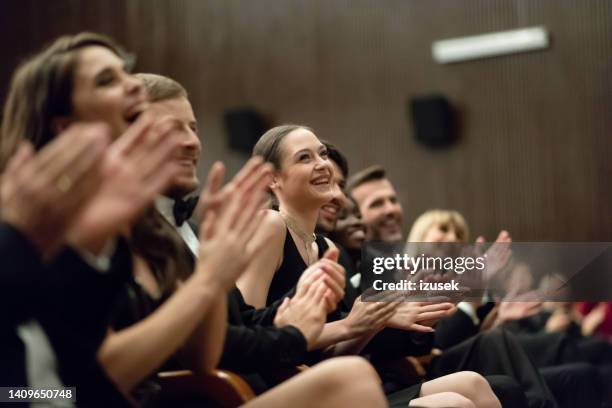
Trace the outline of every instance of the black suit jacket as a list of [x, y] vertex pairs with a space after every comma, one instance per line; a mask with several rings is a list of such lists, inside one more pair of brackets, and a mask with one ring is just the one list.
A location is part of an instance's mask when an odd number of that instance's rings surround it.
[[2, 361], [2, 368], [0, 372], [0, 386], [22, 386], [27, 385], [27, 378], [25, 366], [25, 349], [23, 343], [16, 333], [16, 326], [34, 316], [36, 306], [40, 293], [43, 270], [38, 252], [28, 239], [16, 229], [6, 223], [0, 223], [0, 257], [2, 264], [0, 271], [0, 361]]
[[239, 290], [235, 287], [228, 296], [228, 327], [220, 367], [241, 372], [249, 372], [268, 371], [277, 368], [283, 368], [294, 367], [304, 362], [307, 348], [306, 340], [300, 331], [292, 326], [278, 328], [271, 325], [280, 301], [275, 302], [275, 305], [262, 309], [256, 309], [245, 302]]
[[131, 252], [125, 240], [119, 240], [116, 251], [112, 256], [110, 270], [101, 273], [82, 260], [80, 256], [71, 249], [64, 250], [47, 271], [51, 281], [46, 285], [47, 297], [45, 303], [45, 309], [40, 312], [39, 319], [49, 338], [60, 363], [60, 375], [65, 385], [72, 384], [78, 388], [79, 404], [84, 406], [125, 405], [125, 402], [96, 360], [96, 352], [107, 334], [110, 323], [110, 315], [117, 296], [132, 272], [132, 263]]
[[37, 251], [25, 236], [9, 225], [0, 224], [0, 255], [3, 265], [1, 270], [2, 290], [0, 297], [1, 316], [0, 359], [4, 364], [0, 373], [0, 385], [27, 385], [24, 345], [16, 333], [16, 326], [30, 319], [37, 319], [44, 329], [53, 347], [59, 366], [59, 373], [65, 385], [79, 387], [79, 406], [124, 406], [126, 402], [109, 380], [96, 361], [96, 352], [106, 333], [108, 315], [113, 297], [126, 274], [131, 273], [131, 256], [125, 243], [120, 242], [112, 261], [111, 269], [103, 274], [93, 269], [72, 250], [66, 249], [48, 266], [42, 265]]

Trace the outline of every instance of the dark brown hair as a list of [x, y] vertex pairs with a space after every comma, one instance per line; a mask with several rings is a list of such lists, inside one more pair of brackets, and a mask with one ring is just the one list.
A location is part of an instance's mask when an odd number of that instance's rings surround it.
[[[29, 139], [36, 149], [40, 149], [55, 137], [52, 127], [52, 118], [70, 115], [73, 111], [72, 100], [74, 81], [74, 73], [78, 60], [78, 51], [89, 46], [101, 46], [107, 48], [128, 63], [130, 57], [111, 39], [100, 34], [85, 32], [74, 35], [63, 36], [57, 39], [53, 43], [24, 62], [14, 73], [5, 106], [0, 141], [0, 172], [23, 139]], [[132, 228], [132, 247], [135, 253], [142, 255], [155, 276], [163, 295], [167, 295], [175, 289], [177, 280], [187, 275], [188, 269], [184, 264], [181, 244], [172, 228], [152, 206]]]
[[54, 117], [67, 116], [73, 112], [72, 97], [75, 70], [78, 58], [78, 51], [85, 47], [95, 45], [105, 47], [123, 59], [127, 58], [127, 54], [111, 39], [100, 34], [84, 32], [75, 35], [61, 36], [50, 45], [28, 59], [13, 74], [4, 108], [0, 142], [0, 170], [2, 170], [20, 142], [25, 139], [29, 139], [37, 150], [55, 137], [51, 124]]
[[321, 140], [321, 143], [323, 143], [327, 149], [328, 157], [331, 160], [339, 167], [345, 179], [348, 178], [349, 171], [348, 162], [346, 158], [338, 149], [335, 145], [327, 141]]
[[185, 258], [187, 256], [186, 249], [180, 238], [174, 229], [154, 207], [150, 207], [140, 218], [131, 229], [131, 242], [133, 251], [142, 257], [150, 268], [156, 279], [163, 297], [169, 296], [176, 290], [178, 281], [187, 279], [191, 272]]
[[382, 166], [378, 165], [373, 165], [356, 173], [352, 176], [351, 176], [347, 182], [347, 192], [351, 193], [353, 189], [367, 182], [377, 180], [381, 180], [386, 178], [386, 171]]

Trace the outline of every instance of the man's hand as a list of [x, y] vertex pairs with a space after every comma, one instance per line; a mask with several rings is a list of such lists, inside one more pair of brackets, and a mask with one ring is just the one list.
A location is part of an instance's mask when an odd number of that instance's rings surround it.
[[52, 256], [64, 242], [67, 231], [75, 222], [85, 206], [92, 198], [99, 187], [101, 163], [110, 140], [110, 131], [106, 125], [98, 124], [74, 124], [35, 155], [29, 143], [23, 143], [9, 162], [3, 175], [0, 196], [1, 219], [24, 233], [38, 249], [43, 257]]
[[381, 330], [393, 316], [401, 303], [390, 297], [389, 301], [375, 302], [366, 302], [362, 301], [361, 296], [356, 299], [348, 316], [343, 321], [352, 337], [356, 337]]
[[399, 329], [423, 332], [434, 332], [432, 326], [441, 319], [449, 316], [454, 312], [455, 308], [452, 303], [406, 302], [402, 302], [385, 326]]

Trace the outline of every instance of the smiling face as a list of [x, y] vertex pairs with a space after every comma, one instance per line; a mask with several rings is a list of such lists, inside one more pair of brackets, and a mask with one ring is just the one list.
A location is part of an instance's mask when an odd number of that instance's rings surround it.
[[180, 166], [181, 170], [173, 180], [171, 189], [166, 195], [175, 198], [181, 198], [196, 190], [199, 184], [197, 173], [197, 167], [201, 152], [201, 144], [197, 134], [197, 122], [191, 105], [185, 97], [179, 97], [155, 102], [151, 104], [148, 110], [156, 117], [170, 116], [178, 120], [180, 124], [180, 128], [173, 132], [174, 137], [181, 141], [180, 147], [174, 159]]
[[144, 88], [141, 82], [126, 71], [124, 61], [108, 48], [101, 46], [88, 46], [79, 51], [77, 65], [74, 74], [74, 82], [72, 98], [73, 111], [70, 120], [81, 121], [102, 121], [111, 127], [113, 138], [119, 137], [136, 118], [148, 105]]
[[366, 238], [366, 227], [362, 220], [359, 209], [353, 200], [347, 199], [345, 205], [338, 214], [338, 219], [334, 233], [334, 237], [338, 243], [348, 250], [360, 250]]
[[403, 210], [398, 200], [396, 192], [391, 183], [387, 178], [371, 180], [359, 185], [352, 190], [352, 194], [358, 204], [364, 222], [368, 229], [368, 239], [389, 242], [397, 241], [402, 239]]
[[324, 232], [329, 233], [335, 229], [339, 211], [346, 205], [347, 198], [344, 192], [346, 181], [341, 169], [333, 160], [330, 160], [332, 167], [332, 192], [333, 196], [331, 200], [322, 206], [319, 212], [319, 217], [317, 221], [317, 227]]
[[331, 200], [333, 196], [332, 179], [332, 168], [327, 156], [327, 149], [312, 132], [303, 128], [298, 128], [285, 136], [282, 141], [280, 167], [276, 172], [273, 180], [272, 189], [282, 205], [287, 205], [291, 207], [320, 207]]

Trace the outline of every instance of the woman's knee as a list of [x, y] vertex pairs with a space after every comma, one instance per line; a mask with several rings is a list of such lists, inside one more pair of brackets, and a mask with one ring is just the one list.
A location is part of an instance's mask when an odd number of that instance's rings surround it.
[[328, 375], [329, 380], [325, 387], [321, 390], [323, 394], [327, 393], [348, 395], [348, 398], [352, 401], [351, 406], [361, 404], [363, 404], [358, 406], [382, 406], [386, 405], [386, 400], [380, 383], [380, 379], [374, 368], [364, 359], [360, 357], [337, 357], [320, 364], [325, 366], [327, 370], [335, 375]]
[[468, 398], [458, 393], [454, 392], [442, 392], [444, 393], [436, 394], [442, 406], [452, 408], [476, 408], [476, 405]]
[[469, 389], [482, 391], [483, 390], [491, 390], [490, 386], [486, 379], [480, 374], [476, 372], [470, 371], [463, 371], [461, 379], [462, 383], [466, 385]]
[[377, 385], [381, 382], [374, 368], [364, 358], [353, 356], [335, 357], [325, 361], [317, 365], [322, 371], [326, 372], [329, 379], [328, 386], [332, 389], [336, 389], [343, 386], [356, 386], [360, 384], [372, 384]]
[[488, 407], [499, 407], [500, 403], [487, 380], [481, 375], [472, 371], [464, 371], [462, 375], [461, 381], [464, 387], [468, 391], [465, 395], [471, 399], [477, 406]]
[[362, 379], [366, 378], [380, 383], [380, 379], [373, 366], [368, 361], [361, 357], [353, 356], [348, 356], [346, 357], [338, 357], [331, 360], [333, 363], [335, 359], [336, 368], [344, 373], [346, 378], [355, 379]]

